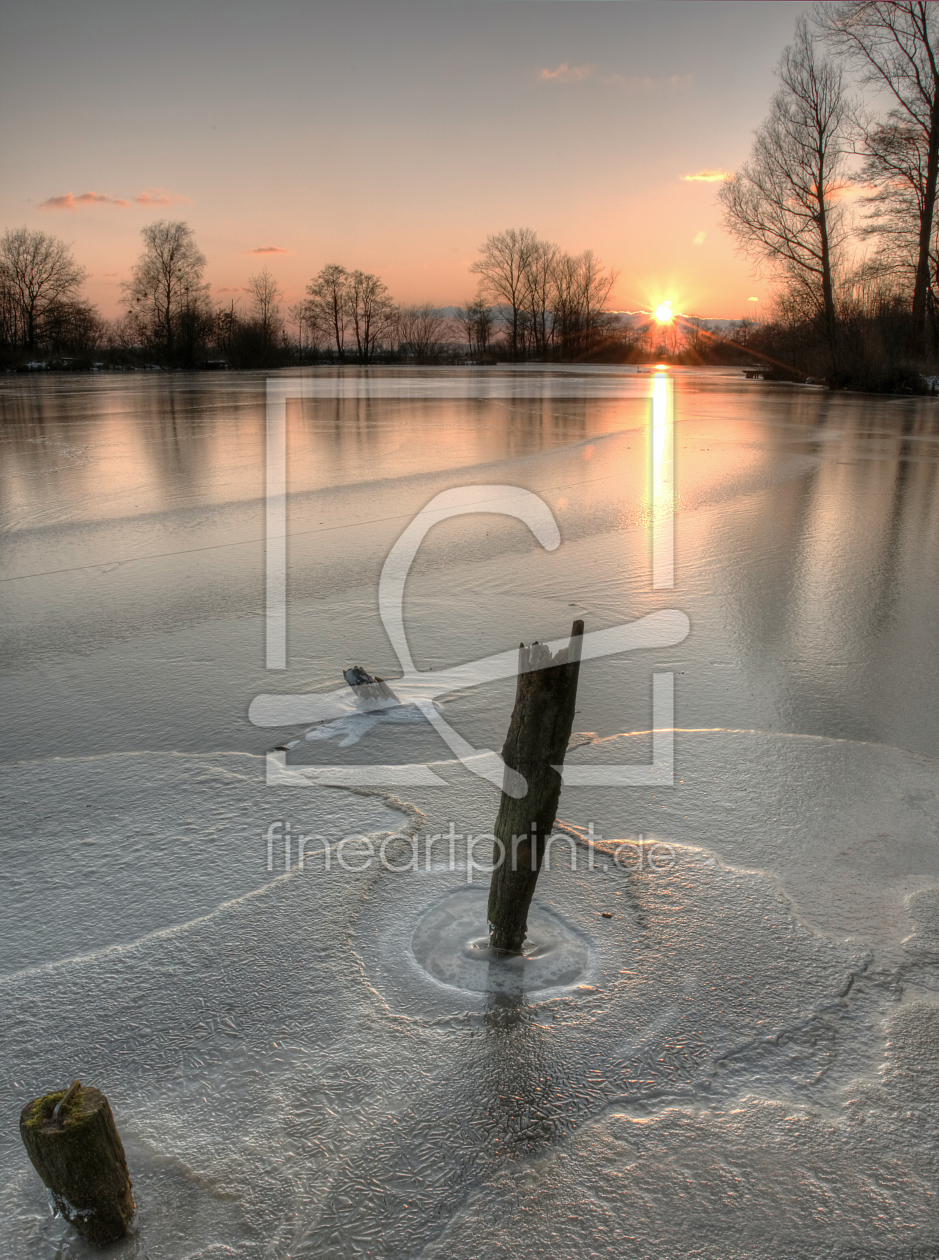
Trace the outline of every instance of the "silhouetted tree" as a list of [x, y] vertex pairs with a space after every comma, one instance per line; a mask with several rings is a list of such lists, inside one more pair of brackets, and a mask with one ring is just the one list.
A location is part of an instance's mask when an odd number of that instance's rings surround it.
[[345, 349], [350, 313], [350, 276], [346, 268], [331, 263], [323, 268], [307, 287], [308, 298], [304, 305], [305, 318], [311, 331], [316, 330], [334, 349], [340, 361], [345, 360]]
[[32, 352], [44, 334], [44, 325], [55, 311], [60, 316], [69, 302], [73, 301], [86, 275], [86, 271], [75, 263], [69, 246], [54, 236], [22, 227], [8, 230], [0, 240], [0, 306], [7, 336], [11, 345], [21, 345]]
[[843, 209], [835, 197], [844, 184], [845, 131], [848, 111], [839, 67], [818, 57], [804, 17], [799, 19], [794, 43], [785, 50], [777, 71], [782, 84], [773, 99], [769, 116], [757, 132], [750, 159], [733, 178], [724, 183], [720, 193], [727, 225], [745, 252], [783, 276], [789, 284], [790, 299], [801, 303], [805, 312], [819, 317], [830, 353], [834, 352], [836, 337], [834, 261], [843, 240]]
[[526, 324], [531, 343], [531, 351], [537, 358], [547, 358], [552, 340], [554, 319], [554, 301], [556, 289], [556, 267], [561, 254], [558, 246], [553, 243], [536, 239], [527, 259], [527, 265], [524, 273]]
[[[914, 353], [921, 359], [925, 352], [926, 318], [930, 292], [930, 256], [934, 243], [939, 173], [939, 13], [935, 4], [919, 0], [867, 0], [861, 3], [844, 3], [816, 6], [816, 20], [831, 43], [859, 70], [864, 83], [886, 93], [894, 103], [884, 119], [865, 125], [866, 175], [881, 186], [880, 210], [887, 230], [895, 235], [904, 219], [914, 225], [915, 245], [912, 315]], [[911, 228], [901, 228], [901, 235], [909, 236]]]
[[526, 309], [530, 294], [530, 271], [533, 258], [538, 248], [538, 239], [532, 228], [511, 229], [489, 236], [480, 250], [481, 257], [472, 264], [471, 271], [480, 277], [480, 287], [483, 294], [504, 308], [509, 334], [509, 347], [512, 358], [520, 358]]
[[606, 271], [590, 249], [577, 256], [559, 253], [553, 261], [552, 278], [553, 337], [557, 353], [564, 358], [579, 357], [595, 349], [598, 339], [610, 330], [611, 318], [604, 308], [617, 277], [614, 271]]
[[398, 309], [397, 334], [400, 349], [413, 358], [415, 363], [430, 363], [439, 359], [445, 347], [446, 320], [429, 304], [405, 306]]
[[[860, 226], [860, 235], [874, 237], [877, 247], [875, 254], [866, 264], [865, 273], [877, 275], [896, 291], [898, 287], [910, 297], [915, 288], [928, 179], [928, 155], [922, 133], [909, 126], [888, 123], [868, 126], [864, 139], [865, 161], [859, 173], [860, 183], [875, 187], [875, 192], [863, 200], [868, 215]], [[933, 224], [928, 253], [927, 303], [934, 295], [937, 277], [939, 218], [934, 205]]]
[[368, 364], [386, 340], [392, 336], [396, 325], [397, 311], [391, 299], [386, 285], [375, 275], [355, 270], [348, 279], [348, 306], [351, 328], [355, 340], [358, 362]]
[[206, 259], [196, 246], [192, 230], [186, 222], [160, 220], [143, 228], [144, 250], [135, 265], [131, 280], [123, 285], [129, 309], [143, 339], [173, 362], [180, 348], [187, 364], [191, 365], [198, 338], [203, 335], [211, 316], [207, 300], [208, 287], [202, 280]]
[[274, 345], [282, 328], [282, 322], [280, 315], [279, 301], [284, 293], [275, 279], [265, 267], [261, 272], [251, 276], [248, 281], [248, 290], [251, 297], [253, 316], [257, 322], [260, 336], [264, 345], [270, 348]]
[[64, 299], [48, 307], [43, 320], [43, 339], [54, 352], [88, 355], [100, 346], [106, 334], [107, 326], [100, 316], [96, 307], [88, 302], [75, 299]]
[[480, 295], [456, 310], [455, 318], [458, 326], [465, 337], [471, 354], [480, 358], [484, 357], [488, 354], [492, 335], [493, 319], [492, 310]]

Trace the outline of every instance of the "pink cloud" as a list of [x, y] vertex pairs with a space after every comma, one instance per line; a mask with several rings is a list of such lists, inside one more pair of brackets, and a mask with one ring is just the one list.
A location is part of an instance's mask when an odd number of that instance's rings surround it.
[[113, 199], [105, 194], [90, 192], [86, 192], [75, 196], [70, 192], [64, 195], [50, 198], [40, 204], [39, 208], [52, 209], [62, 209], [72, 211], [83, 205], [98, 203], [110, 203]]
[[554, 68], [542, 68], [539, 77], [543, 80], [567, 83], [581, 81], [595, 74], [595, 68], [591, 63], [578, 66], [571, 66], [565, 62]]
[[158, 189], [148, 189], [131, 200], [94, 192], [85, 192], [76, 196], [70, 193], [50, 198], [40, 204], [40, 209], [63, 210], [74, 211], [83, 206], [98, 204], [106, 204], [124, 208], [134, 204], [146, 206], [162, 206], [189, 199], [181, 195], [167, 193]]
[[268, 246], [251, 249], [248, 252], [254, 255], [286, 254], [290, 251], [280, 247]]

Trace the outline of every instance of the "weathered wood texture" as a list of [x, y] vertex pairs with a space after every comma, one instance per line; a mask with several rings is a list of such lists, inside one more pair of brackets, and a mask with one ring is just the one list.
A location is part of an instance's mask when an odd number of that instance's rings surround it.
[[569, 646], [553, 656], [546, 645], [520, 646], [516, 700], [502, 754], [506, 767], [523, 775], [529, 787], [525, 796], [516, 799], [503, 791], [494, 831], [498, 841], [494, 847], [494, 865], [488, 907], [491, 947], [495, 952], [520, 953], [527, 929], [527, 916], [544, 856], [545, 840], [553, 830], [562, 782], [556, 767], [562, 765], [572, 729], [581, 652], [583, 621], [574, 622]]
[[[30, 1159], [50, 1193], [56, 1208], [87, 1240], [101, 1244], [125, 1237], [135, 1206], [123, 1147], [106, 1097], [97, 1088], [80, 1086], [72, 1091], [58, 1091], [33, 1100], [24, 1107], [20, 1119], [20, 1133]], [[54, 1114], [57, 1104], [64, 1101], [59, 1114]]]

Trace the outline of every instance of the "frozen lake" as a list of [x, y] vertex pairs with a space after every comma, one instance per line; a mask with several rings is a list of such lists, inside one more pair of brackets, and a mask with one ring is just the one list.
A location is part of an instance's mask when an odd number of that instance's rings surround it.
[[[656, 1257], [923, 1257], [939, 1254], [939, 780], [939, 403], [746, 382], [735, 370], [325, 370], [275, 378], [286, 402], [286, 632], [271, 618], [264, 577], [277, 550], [266, 514], [267, 378], [245, 373], [0, 379], [3, 784], [0, 973], [3, 1115], [0, 1143], [0, 1254], [46, 1258], [86, 1255], [47, 1203], [15, 1131], [22, 1103], [77, 1076], [109, 1095], [134, 1180], [140, 1230], [120, 1257]], [[479, 754], [503, 745], [515, 680], [475, 665], [528, 641], [564, 638], [575, 616], [598, 638], [583, 668], [560, 816], [570, 840], [537, 886], [539, 958], [520, 980], [496, 984], [461, 947], [484, 912], [486, 873], [467, 871], [467, 838], [491, 832], [499, 797]], [[435, 522], [419, 545], [403, 593], [403, 623], [415, 673], [404, 699], [434, 695], [435, 726], [414, 707], [364, 715], [342, 698], [342, 670], [357, 663], [395, 683], [406, 662], [379, 609], [379, 576], [394, 544], [434, 496], [462, 488], [482, 509]], [[540, 541], [499, 488], [555, 523], [560, 545]], [[680, 629], [626, 650], [630, 624]], [[359, 835], [357, 861], [338, 862], [338, 842]], [[296, 837], [314, 837], [298, 870]], [[470, 748], [462, 764], [446, 729]], [[286, 668], [266, 669], [274, 645]]]

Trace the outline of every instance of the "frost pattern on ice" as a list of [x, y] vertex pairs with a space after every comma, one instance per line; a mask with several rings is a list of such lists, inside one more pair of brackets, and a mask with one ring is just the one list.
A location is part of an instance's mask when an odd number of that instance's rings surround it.
[[[703, 780], [664, 810], [637, 800], [626, 810], [592, 792], [565, 795], [564, 816], [600, 823], [606, 837], [628, 836], [645, 812], [677, 849], [671, 871], [565, 870], [560, 862], [539, 882], [538, 903], [590, 940], [591, 974], [564, 993], [486, 994], [442, 984], [419, 966], [407, 947], [420, 916], [466, 882], [466, 869], [347, 873], [318, 861], [180, 928], [100, 954], [0, 980], [0, 1058], [5, 1112], [75, 1074], [106, 1090], [124, 1141], [138, 1204], [140, 1235], [114, 1254], [124, 1257], [352, 1257], [601, 1256], [684, 1254], [690, 1236], [705, 1260], [891, 1256], [934, 1245], [939, 1233], [935, 1196], [939, 953], [934, 949], [937, 883], [904, 890], [905, 877], [868, 886], [862, 865], [834, 907], [838, 924], [856, 915], [857, 940], [836, 932], [821, 888], [810, 903], [798, 881], [800, 844], [833, 863], [832, 881], [852, 868], [837, 861], [846, 837], [824, 815], [811, 772], [775, 813], [779, 785], [794, 782], [799, 757], [785, 737], [684, 733], [684, 778]], [[899, 853], [936, 825], [933, 763], [892, 750], [813, 739], [801, 748], [836, 793], [867, 781], [873, 809], [891, 813]], [[0, 1133], [0, 1254], [48, 1259], [84, 1255], [49, 1210], [11, 1126]], [[428, 830], [487, 830], [497, 793], [451, 764], [438, 767], [452, 786], [419, 794]], [[247, 836], [297, 795], [267, 788], [245, 803]], [[691, 842], [673, 805], [696, 799], [697, 844]], [[703, 770], [721, 765], [720, 792], [705, 794]], [[337, 791], [329, 796], [375, 809], [376, 799]], [[518, 1211], [514, 1237], [499, 1226], [508, 1211]], [[571, 756], [603, 757], [602, 741]]]

